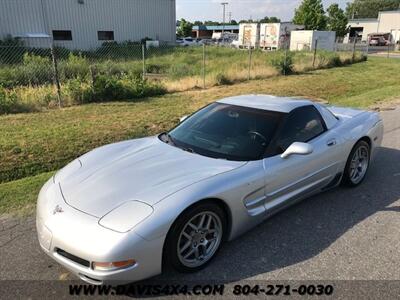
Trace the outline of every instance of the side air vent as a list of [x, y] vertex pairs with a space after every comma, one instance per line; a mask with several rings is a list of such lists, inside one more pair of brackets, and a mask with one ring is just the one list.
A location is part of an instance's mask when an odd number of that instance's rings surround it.
[[56, 251], [59, 255], [64, 257], [76, 263], [86, 267], [90, 267], [90, 262], [88, 261], [71, 254], [61, 249], [57, 249]]

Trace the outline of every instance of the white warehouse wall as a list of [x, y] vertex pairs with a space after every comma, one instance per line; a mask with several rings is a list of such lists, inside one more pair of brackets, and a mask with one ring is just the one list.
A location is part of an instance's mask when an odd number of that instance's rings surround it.
[[[174, 42], [176, 30], [175, 0], [45, 0], [0, 0], [0, 38], [10, 34], [14, 36], [22, 36], [28, 34], [46, 33], [51, 35], [53, 30], [72, 30], [72, 41], [55, 41], [56, 45], [62, 46], [72, 49], [88, 49], [100, 46], [105, 41], [98, 41], [97, 31], [114, 31], [114, 40], [119, 42], [128, 40], [138, 41], [146, 37], [166, 42]], [[46, 47], [49, 42], [43, 39]]]
[[[359, 19], [349, 20], [348, 26], [353, 27], [363, 27], [362, 41], [366, 42], [368, 39], [368, 35], [374, 33], [392, 33], [394, 41], [395, 42], [400, 40], [400, 10], [395, 11], [386, 11], [380, 12], [377, 19]], [[348, 42], [349, 38], [349, 34], [348, 33], [344, 42]]]
[[[378, 32], [378, 28], [379, 24], [377, 20], [350, 20], [348, 24], [348, 26], [355, 27], [363, 27], [362, 41], [367, 41], [368, 37], [369, 34]], [[348, 33], [346, 41], [348, 41], [349, 35]]]
[[382, 32], [384, 33], [388, 32], [392, 33], [393, 38], [395, 43], [396, 42], [400, 40], [400, 10], [396, 11], [380, 12], [378, 19], [379, 23], [378, 30], [378, 32]]

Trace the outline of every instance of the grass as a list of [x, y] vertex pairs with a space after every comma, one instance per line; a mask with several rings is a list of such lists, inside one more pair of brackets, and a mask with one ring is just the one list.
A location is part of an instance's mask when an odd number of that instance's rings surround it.
[[[145, 81], [132, 80], [142, 76], [142, 62], [139, 55], [134, 57], [107, 59], [106, 52], [102, 58], [93, 59], [83, 54], [71, 54], [62, 56], [58, 62], [59, 76], [61, 83], [61, 95], [63, 107], [93, 102], [125, 100], [133, 101], [137, 98], [142, 98], [147, 95], [159, 95], [166, 92], [170, 93], [203, 87], [203, 47], [171, 48], [163, 48], [149, 49], [146, 55], [146, 72], [152, 74], [151, 80]], [[220, 47], [206, 47], [206, 55], [205, 82], [207, 87], [241, 82], [249, 79], [263, 79], [273, 77], [283, 73], [288, 74], [293, 72], [302, 73], [314, 69], [322, 69], [352, 63], [350, 52], [338, 53], [319, 50], [313, 67], [313, 52], [290, 52], [286, 55], [283, 51], [269, 52], [258, 50], [251, 52], [251, 69], [249, 75], [249, 52], [235, 49]], [[25, 53], [20, 63], [0, 65], [0, 114], [43, 111], [44, 110], [58, 107], [58, 94], [53, 82], [52, 64], [49, 57]], [[355, 63], [365, 60], [362, 54], [357, 52], [355, 56]], [[129, 49], [115, 47], [115, 51], [126, 49], [126, 53], [136, 53], [138, 49]], [[284, 73], [282, 68], [286, 69]]]
[[[226, 86], [218, 86], [205, 90], [196, 90], [174, 93], [163, 96], [144, 99], [139, 102], [120, 102], [97, 104], [91, 104], [37, 113], [0, 116], [0, 183], [0, 209], [0, 213], [8, 212], [34, 202], [40, 186], [51, 175], [42, 173], [52, 171], [64, 166], [67, 162], [98, 146], [126, 139], [152, 135], [170, 128], [178, 123], [179, 117], [192, 112], [205, 105], [220, 98], [233, 95], [254, 93], [293, 96], [302, 96], [318, 100], [323, 100], [332, 104], [357, 107], [369, 107], [379, 105], [400, 97], [400, 59], [372, 58], [366, 62], [345, 67], [314, 71], [301, 75], [272, 77], [266, 80], [254, 80]], [[25, 177], [29, 177], [21, 180], [11, 181]]]
[[37, 199], [38, 194], [40, 189], [43, 185], [53, 174], [53, 171], [48, 173], [44, 173], [36, 176], [29, 177], [11, 182], [7, 183], [0, 184], [0, 214], [5, 214], [9, 213], [22, 212], [22, 213], [31, 211]]

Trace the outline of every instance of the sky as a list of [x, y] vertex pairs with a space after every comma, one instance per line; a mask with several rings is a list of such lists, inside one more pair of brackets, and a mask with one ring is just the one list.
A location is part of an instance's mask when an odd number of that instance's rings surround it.
[[[221, 2], [226, 2], [230, 3], [226, 7], [226, 17], [228, 22], [229, 12], [232, 14], [232, 18], [238, 21], [244, 19], [260, 19], [266, 16], [275, 16], [279, 18], [283, 21], [290, 21], [293, 17], [295, 8], [299, 6], [302, 0], [176, 0], [177, 12], [177, 19], [185, 18], [190, 21], [201, 20], [199, 21], [211, 20], [222, 21], [223, 12]], [[348, 0], [323, 0], [325, 10], [331, 3], [337, 3], [344, 9]]]

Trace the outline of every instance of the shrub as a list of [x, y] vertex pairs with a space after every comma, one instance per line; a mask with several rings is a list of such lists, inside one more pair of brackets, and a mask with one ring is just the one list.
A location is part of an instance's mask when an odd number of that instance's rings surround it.
[[43, 85], [36, 87], [20, 87], [14, 88], [8, 92], [15, 97], [17, 102], [16, 112], [26, 112], [39, 111], [45, 108], [50, 108], [58, 106], [58, 99], [56, 87], [52, 85]]
[[25, 51], [24, 47], [24, 43], [19, 39], [11, 37], [12, 36], [8, 36], [1, 40], [0, 38], [0, 63], [9, 64], [13, 64], [20, 63], [22, 62], [22, 58]]
[[332, 67], [340, 67], [342, 64], [342, 62], [339, 56], [337, 55], [336, 55], [331, 59], [330, 64], [329, 66]]
[[33, 54], [25, 53], [23, 57], [23, 75], [20, 77], [23, 77], [21, 81], [25, 83], [29, 82], [29, 84], [34, 85], [38, 85], [42, 84], [46, 82], [51, 82], [53, 77], [52, 65], [49, 58], [41, 57]]
[[216, 76], [216, 85], [227, 85], [232, 84], [232, 82], [228, 77], [221, 73], [218, 73]]
[[10, 97], [6, 91], [1, 85], [0, 88], [0, 114], [3, 114], [12, 112], [13, 108], [15, 105], [16, 100], [15, 97]]
[[72, 53], [69, 53], [68, 58], [68, 59], [64, 61], [60, 61], [59, 66], [59, 72], [62, 80], [63, 79], [72, 79], [80, 77], [81, 78], [85, 78], [89, 73], [89, 64], [86, 58], [85, 58], [80, 55], [76, 55]]
[[138, 76], [142, 74], [142, 65], [140, 64], [129, 62], [116, 62], [111, 60], [107, 60], [100, 63], [97, 63], [91, 66], [96, 72], [95, 76], [96, 75], [103, 75], [112, 76], [120, 78], [127, 75]]
[[342, 65], [342, 62], [339, 55], [337, 53], [333, 52], [323, 51], [319, 51], [318, 54], [318, 63], [317, 67], [319, 68], [323, 68], [338, 67]]
[[138, 98], [154, 96], [162, 95], [166, 93], [167, 91], [165, 87], [162, 84], [145, 80], [139, 77], [135, 77], [135, 78], [128, 80], [127, 84], [128, 84], [132, 85], [133, 91], [133, 97], [130, 99], [134, 98]]
[[16, 70], [9, 67], [1, 67], [0, 70], [0, 85], [6, 88], [8, 88], [17, 85], [16, 78]]
[[129, 58], [141, 59], [142, 55], [142, 47], [140, 43], [129, 41], [119, 43], [115, 41], [110, 42], [103, 42], [102, 46], [93, 51], [86, 52], [87, 56], [94, 58], [99, 58], [101, 59], [105, 57], [108, 59], [120, 59], [125, 60]]
[[286, 54], [283, 50], [282, 52], [277, 52], [273, 57], [271, 60], [271, 65], [275, 67], [281, 75], [288, 75], [293, 73], [294, 66], [293, 59], [293, 54], [290, 52], [286, 52]]
[[82, 104], [92, 102], [94, 97], [94, 93], [93, 86], [87, 82], [77, 78], [76, 79], [72, 79], [66, 82], [66, 83], [62, 88], [64, 105]]
[[127, 98], [127, 91], [120, 80], [119, 81], [116, 77], [112, 77], [103, 75], [100, 75], [95, 78], [93, 85], [94, 99], [96, 101], [102, 101], [114, 99], [115, 100], [121, 100]]
[[160, 95], [166, 93], [166, 89], [158, 83], [152, 83], [146, 80], [144, 80], [138, 77], [126, 76], [120, 79], [115, 77], [101, 75], [96, 77], [93, 86], [93, 97], [94, 101], [110, 101], [127, 100], [145, 97], [150, 96]]
[[146, 71], [147, 73], [158, 74], [162, 74], [166, 73], [167, 69], [166, 71], [167, 67], [161, 64], [147, 64], [146, 67]]
[[172, 64], [170, 68], [168, 73], [172, 75], [170, 76], [173, 78], [180, 78], [188, 76], [195, 75], [194, 73], [193, 75], [193, 66], [189, 64], [185, 63], [174, 63], [176, 64]]

